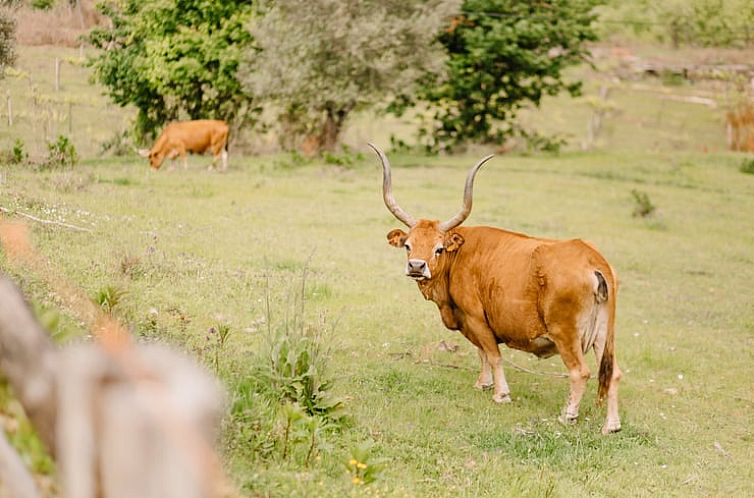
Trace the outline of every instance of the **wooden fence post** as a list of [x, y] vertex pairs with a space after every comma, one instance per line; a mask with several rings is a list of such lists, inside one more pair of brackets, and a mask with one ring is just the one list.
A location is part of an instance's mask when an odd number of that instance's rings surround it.
[[60, 88], [60, 71], [61, 61], [57, 56], [55, 59], [55, 91], [58, 92]]
[[6, 98], [7, 102], [8, 120], [8, 126], [11, 127], [13, 126], [13, 116], [12, 101], [11, 97], [10, 92], [8, 92]]

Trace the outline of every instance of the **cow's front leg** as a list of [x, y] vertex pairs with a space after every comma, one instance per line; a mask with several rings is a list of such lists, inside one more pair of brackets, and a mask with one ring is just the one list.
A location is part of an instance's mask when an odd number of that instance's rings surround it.
[[477, 389], [484, 390], [493, 387], [493, 380], [492, 371], [489, 363], [487, 359], [486, 355], [482, 349], [478, 347], [477, 350], [480, 360], [480, 373], [473, 387]]
[[485, 321], [478, 320], [469, 321], [470, 331], [474, 336], [485, 356], [488, 365], [492, 372], [493, 383], [494, 387], [493, 401], [497, 403], [506, 403], [511, 402], [510, 390], [506, 380], [502, 365], [502, 360], [499, 348], [493, 332], [487, 325]]

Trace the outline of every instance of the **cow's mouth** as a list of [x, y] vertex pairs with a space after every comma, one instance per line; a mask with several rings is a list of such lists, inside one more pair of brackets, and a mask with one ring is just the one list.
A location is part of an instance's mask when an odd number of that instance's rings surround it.
[[408, 277], [413, 279], [417, 281], [422, 281], [426, 279], [426, 275], [421, 272], [411, 272], [406, 274]]

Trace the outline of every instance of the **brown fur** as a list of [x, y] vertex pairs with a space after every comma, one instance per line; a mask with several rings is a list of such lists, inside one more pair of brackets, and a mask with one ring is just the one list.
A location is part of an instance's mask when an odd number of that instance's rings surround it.
[[195, 121], [174, 122], [167, 125], [149, 152], [148, 157], [152, 168], [159, 169], [165, 158], [174, 159], [180, 155], [185, 164], [187, 153], [195, 153], [202, 154], [209, 151], [213, 154], [213, 166], [223, 151], [227, 149], [227, 144], [229, 129], [226, 121], [216, 120], [193, 120]]
[[[408, 259], [427, 261], [431, 278], [417, 281], [423, 296], [437, 305], [443, 322], [448, 329], [457, 330], [484, 352], [493, 368], [499, 360], [498, 343], [504, 343], [510, 347], [542, 356], [547, 356], [556, 352], [560, 354], [576, 386], [571, 388], [577, 412], [580, 399], [584, 384], [590, 372], [584, 363], [579, 324], [580, 319], [596, 307], [607, 307], [607, 331], [603, 352], [595, 345], [599, 361], [599, 400], [607, 394], [616, 368], [614, 354], [614, 321], [617, 284], [612, 267], [592, 245], [578, 239], [561, 241], [537, 238], [514, 232], [490, 227], [459, 227], [444, 233], [439, 228], [439, 221], [420, 220], [406, 233], [398, 228], [388, 234], [388, 242], [395, 247], [409, 246]], [[617, 418], [617, 390], [614, 412]], [[501, 369], [502, 385], [507, 388]]]

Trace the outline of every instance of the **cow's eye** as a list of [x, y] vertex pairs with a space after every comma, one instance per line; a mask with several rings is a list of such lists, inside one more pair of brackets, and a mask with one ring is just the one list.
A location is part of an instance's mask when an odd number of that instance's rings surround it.
[[410, 252], [411, 248], [409, 244], [404, 244], [404, 246], [407, 252]]
[[438, 256], [442, 254], [444, 250], [444, 247], [439, 247], [435, 249], [435, 255]]

